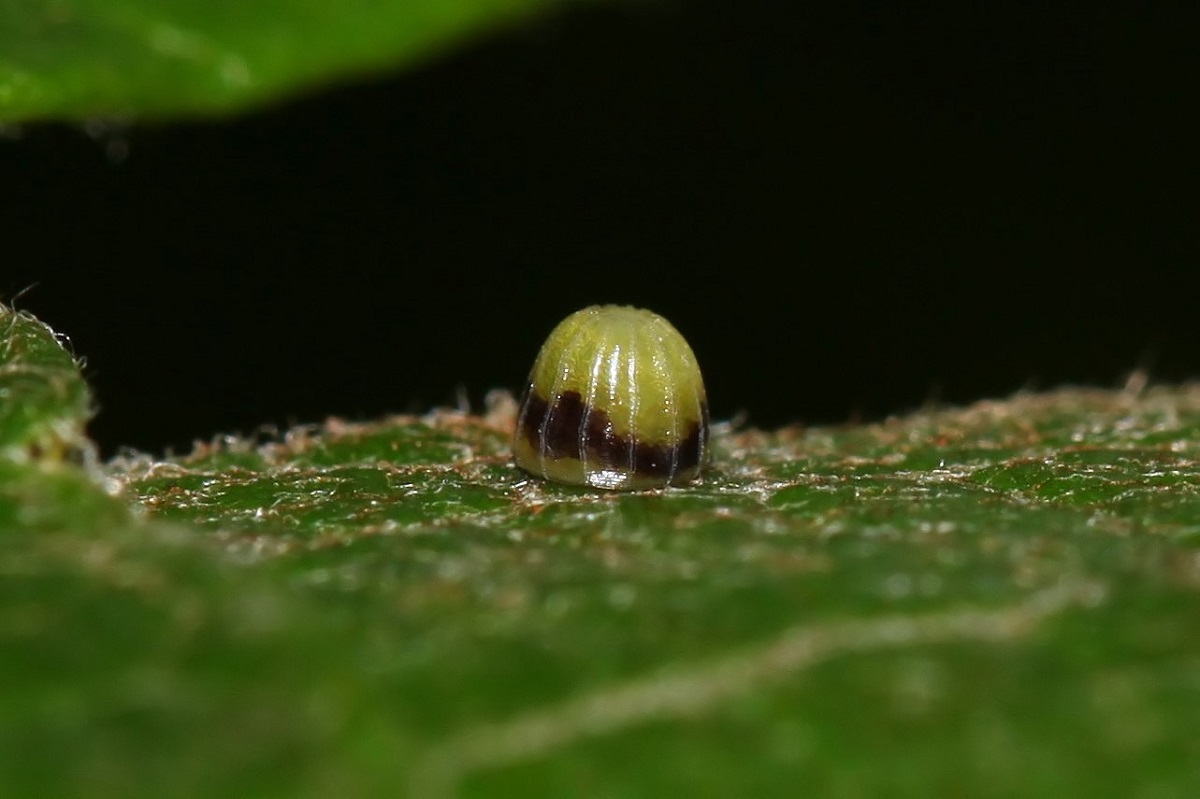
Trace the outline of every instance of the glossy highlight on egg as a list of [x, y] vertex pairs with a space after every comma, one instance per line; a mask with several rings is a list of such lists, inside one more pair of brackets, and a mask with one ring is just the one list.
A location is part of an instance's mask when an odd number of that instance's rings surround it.
[[614, 490], [635, 490], [686, 484], [698, 478], [708, 456], [709, 416], [702, 376], [696, 359], [685, 339], [666, 319], [650, 311], [626, 306], [590, 306], [567, 317], [552, 330], [535, 361], [520, 405], [514, 442], [515, 464], [530, 474], [556, 482]]

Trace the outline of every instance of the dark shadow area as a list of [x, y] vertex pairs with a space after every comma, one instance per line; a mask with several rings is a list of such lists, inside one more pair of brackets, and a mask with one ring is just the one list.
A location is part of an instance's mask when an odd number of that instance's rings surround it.
[[37, 125], [0, 144], [0, 185], [4, 185], [0, 298], [34, 285], [18, 302], [72, 338], [96, 392], [100, 412], [91, 429], [108, 455], [121, 443], [154, 451], [262, 423], [365, 417], [452, 403], [460, 385], [476, 404], [491, 386], [519, 387], [542, 338], [563, 315], [592, 302], [627, 302], [658, 310], [685, 332], [701, 360], [717, 417], [744, 411], [757, 426], [873, 418], [934, 401], [959, 403], [1068, 382], [1112, 386], [1137, 367], [1164, 381], [1200, 376], [1196, 339], [1197, 257], [1194, 91], [1186, 85], [1187, 25], [1146, 11], [998, 9], [802, 9], [784, 2], [582, 6], [489, 40], [394, 79], [333, 89], [232, 121], [85, 131]]

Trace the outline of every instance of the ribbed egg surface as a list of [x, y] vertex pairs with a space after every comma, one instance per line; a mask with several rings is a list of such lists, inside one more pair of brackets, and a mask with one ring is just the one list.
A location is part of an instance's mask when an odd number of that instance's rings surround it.
[[703, 382], [695, 356], [682, 335], [664, 318], [645, 309], [608, 305], [588, 307], [567, 317], [551, 333], [536, 358], [520, 408], [514, 444], [516, 464], [529, 473], [558, 482], [620, 491], [684, 484], [698, 477], [708, 450], [709, 419]]

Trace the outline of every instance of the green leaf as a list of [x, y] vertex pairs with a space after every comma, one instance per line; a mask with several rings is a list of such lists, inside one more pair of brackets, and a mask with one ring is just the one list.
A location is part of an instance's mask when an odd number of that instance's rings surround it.
[[64, 348], [50, 328], [27, 314], [18, 313], [0, 303], [0, 458], [22, 460], [45, 455], [63, 456], [87, 445], [83, 430], [90, 413], [88, 392], [74, 359]]
[[203, 0], [0, 0], [0, 122], [45, 118], [80, 119], [96, 116], [156, 116], [229, 112], [322, 83], [411, 63], [480, 31], [508, 23], [548, 4], [549, 0], [263, 0], [240, 2]]
[[256, 795], [565, 796], [784, 796], [803, 788], [815, 796], [1191, 796], [1200, 789], [1200, 387], [1161, 387], [1140, 394], [1069, 389], [853, 427], [718, 432], [714, 464], [702, 483], [689, 488], [616, 495], [545, 484], [516, 471], [509, 461], [510, 416], [502, 404], [485, 418], [447, 412], [297, 428], [266, 445], [225, 437], [180, 458], [125, 457], [109, 465], [106, 486], [67, 464], [48, 470], [0, 462], [0, 796]]

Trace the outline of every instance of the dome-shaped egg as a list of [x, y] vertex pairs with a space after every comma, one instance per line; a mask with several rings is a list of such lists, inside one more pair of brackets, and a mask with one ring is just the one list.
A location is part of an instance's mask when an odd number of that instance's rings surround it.
[[702, 377], [694, 354], [682, 335], [664, 318], [647, 310], [624, 306], [591, 306], [569, 316], [555, 327], [537, 355], [520, 407], [514, 443], [516, 465], [531, 474], [559, 482], [621, 491], [689, 483], [699, 475], [708, 451], [709, 419]]

